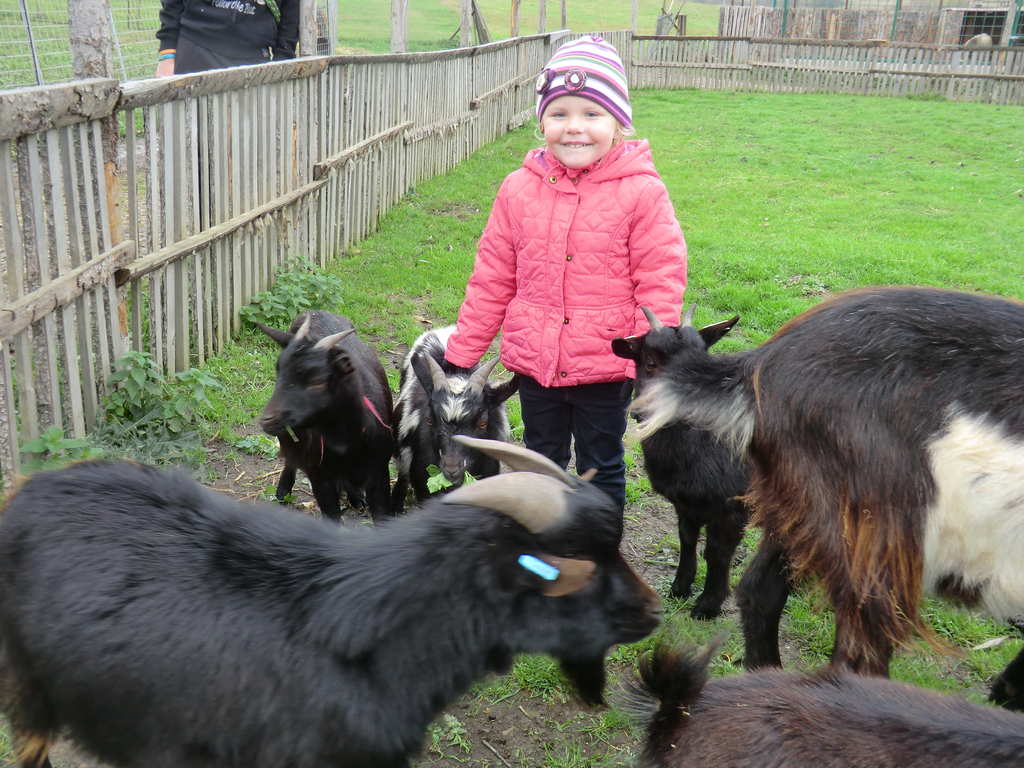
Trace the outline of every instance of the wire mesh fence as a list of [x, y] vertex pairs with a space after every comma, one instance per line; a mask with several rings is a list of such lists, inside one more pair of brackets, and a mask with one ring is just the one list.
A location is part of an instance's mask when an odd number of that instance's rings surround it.
[[[0, 90], [18, 87], [59, 83], [73, 78], [72, 58], [69, 41], [68, 0], [4, 0], [0, 6]], [[113, 55], [116, 75], [121, 81], [152, 77], [155, 72], [158, 47], [156, 35], [159, 25], [160, 0], [110, 0], [111, 25], [114, 33]], [[331, 53], [337, 14], [336, 0], [318, 0], [316, 12], [317, 28], [317, 53], [322, 54]]]

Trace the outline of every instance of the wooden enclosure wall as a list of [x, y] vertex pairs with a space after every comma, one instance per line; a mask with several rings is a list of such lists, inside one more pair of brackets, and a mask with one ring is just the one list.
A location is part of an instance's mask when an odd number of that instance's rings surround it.
[[19, 468], [19, 447], [54, 424], [68, 436], [83, 436], [96, 421], [114, 364], [128, 347], [150, 353], [164, 372], [182, 371], [217, 353], [239, 327], [241, 306], [270, 285], [276, 270], [289, 256], [305, 256], [320, 264], [373, 231], [380, 217], [419, 181], [450, 169], [476, 149], [522, 123], [533, 113], [535, 76], [549, 56], [552, 35], [544, 34], [454, 51], [376, 56], [311, 58], [148, 81], [86, 80], [59, 86], [0, 92], [0, 272], [0, 474], [7, 483]]
[[975, 49], [878, 42], [857, 43], [816, 40], [764, 40], [748, 38], [634, 37], [632, 87], [730, 89], [776, 92], [810, 92], [853, 93], [892, 96], [935, 94], [953, 100], [1006, 104], [1024, 104], [1024, 47]]
[[[18, 469], [19, 447], [54, 424], [68, 436], [83, 436], [96, 421], [114, 364], [127, 348], [149, 352], [164, 372], [181, 371], [218, 353], [240, 324], [239, 309], [271, 284], [277, 267], [294, 255], [322, 264], [374, 230], [381, 216], [418, 182], [454, 167], [476, 149], [526, 121], [534, 114], [534, 79], [566, 31], [450, 51], [376, 56], [313, 58], [119, 85], [113, 80], [90, 80], [49, 87], [0, 92], [0, 476], [7, 482]], [[1024, 105], [1024, 48], [977, 49], [901, 44], [768, 39], [633, 36], [628, 32], [603, 33], [624, 55], [631, 88], [691, 88], [902, 95], [933, 93], [958, 100]]]

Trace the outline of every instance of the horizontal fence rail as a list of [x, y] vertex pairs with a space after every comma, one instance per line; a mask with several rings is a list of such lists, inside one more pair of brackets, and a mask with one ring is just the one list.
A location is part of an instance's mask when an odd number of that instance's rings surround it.
[[[55, 86], [0, 92], [0, 475], [7, 486], [19, 467], [19, 448], [51, 426], [59, 426], [66, 436], [81, 437], [97, 422], [117, 360], [129, 349], [148, 352], [165, 373], [181, 371], [218, 353], [240, 326], [240, 309], [271, 284], [277, 269], [290, 257], [303, 256], [320, 265], [374, 230], [381, 216], [417, 183], [454, 167], [473, 151], [529, 119], [534, 111], [534, 79], [556, 46], [570, 34], [565, 30], [451, 51], [375, 56], [318, 57], [148, 81], [87, 80]], [[631, 86], [903, 95], [934, 93], [951, 99], [1024, 104], [1024, 49], [720, 37], [651, 37], [604, 33], [625, 55]]]
[[1024, 104], [1024, 47], [972, 48], [881, 42], [843, 42], [819, 40], [783, 40], [740, 37], [662, 37], [636, 36], [633, 48], [633, 87], [731, 89], [777, 92], [824, 92], [900, 96], [932, 94], [954, 100], [1006, 104]]
[[54, 424], [67, 436], [82, 437], [97, 422], [117, 359], [129, 348], [150, 353], [163, 372], [181, 371], [216, 354], [240, 325], [240, 309], [272, 282], [276, 270], [291, 256], [304, 256], [320, 264], [373, 231], [382, 215], [420, 181], [449, 170], [475, 150], [526, 121], [533, 113], [535, 78], [565, 31], [449, 51], [393, 55], [319, 57], [148, 81], [95, 80], [0, 93], [0, 440], [0, 472], [6, 488], [19, 468], [19, 448]]

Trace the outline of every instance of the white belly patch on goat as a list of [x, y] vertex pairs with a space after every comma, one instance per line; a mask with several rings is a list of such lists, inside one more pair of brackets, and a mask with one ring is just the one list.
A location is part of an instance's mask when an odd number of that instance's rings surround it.
[[932, 592], [941, 580], [954, 577], [964, 589], [977, 589], [981, 607], [995, 617], [1005, 618], [1024, 611], [1024, 440], [1009, 436], [1002, 427], [985, 418], [956, 412], [947, 430], [928, 444], [928, 451], [937, 493], [928, 511], [924, 542], [924, 587]]

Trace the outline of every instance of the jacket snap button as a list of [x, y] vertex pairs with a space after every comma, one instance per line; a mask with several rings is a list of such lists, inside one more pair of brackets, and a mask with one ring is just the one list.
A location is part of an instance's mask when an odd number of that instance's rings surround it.
[[559, 373], [562, 378], [567, 377], [567, 372], [563, 371]]
[[557, 178], [555, 176], [551, 176], [550, 178], [549, 176], [549, 182], [554, 184], [555, 183], [557, 182]]
[[571, 254], [567, 254], [566, 259], [568, 261], [572, 261], [573, 257]]
[[563, 324], [569, 324], [569, 318], [567, 317], [566, 316], [563, 320]]

